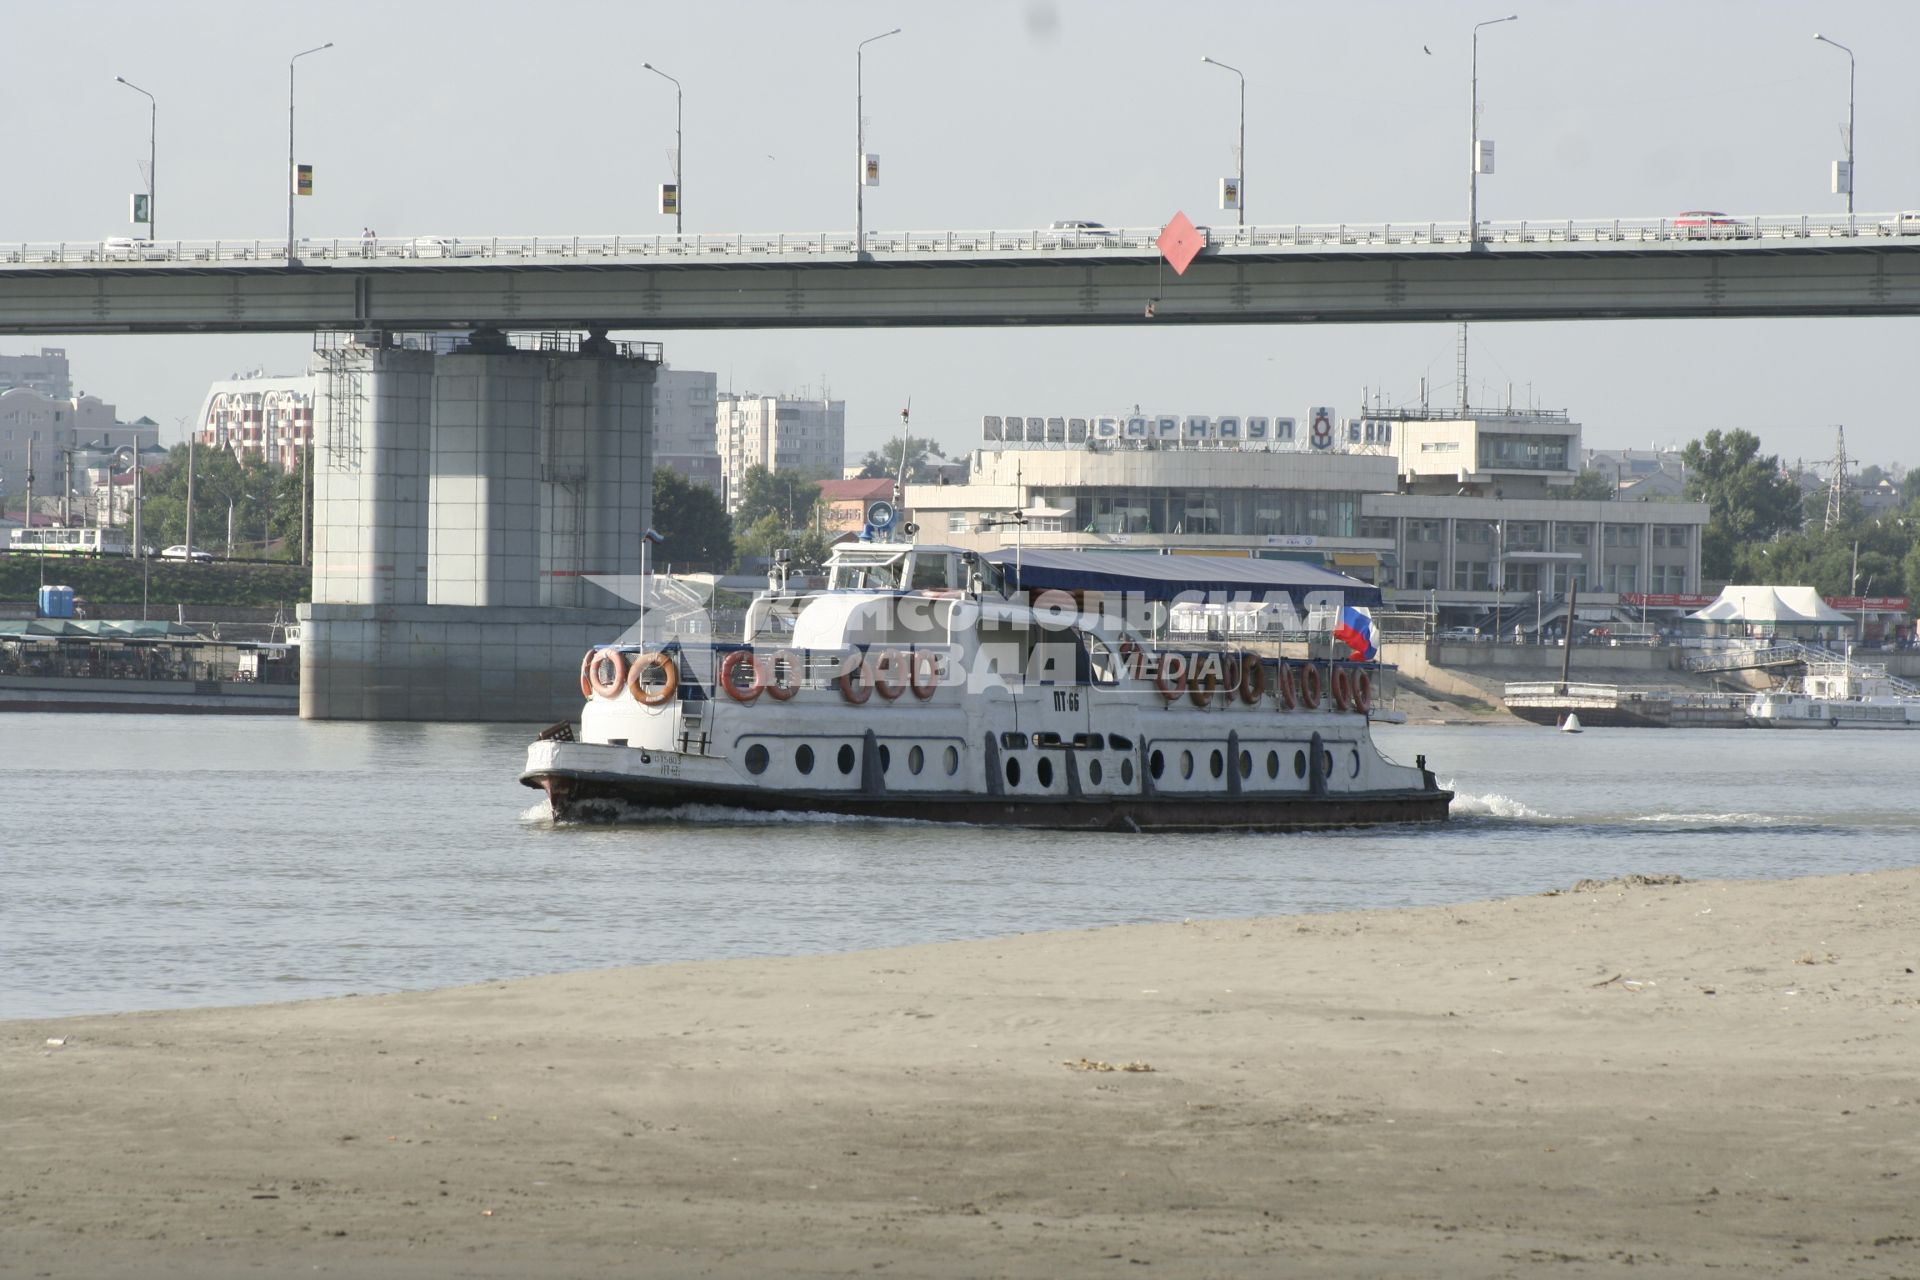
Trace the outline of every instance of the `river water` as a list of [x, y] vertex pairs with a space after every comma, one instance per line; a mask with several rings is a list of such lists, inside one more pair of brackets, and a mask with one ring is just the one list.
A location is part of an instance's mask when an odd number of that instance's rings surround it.
[[1727, 730], [1591, 730], [1575, 737], [1536, 727], [1384, 727], [1376, 732], [1384, 751], [1408, 764], [1418, 752], [1460, 796], [1447, 826], [1293, 835], [1128, 836], [1004, 831], [842, 820], [669, 821], [623, 828], [557, 828], [538, 817], [538, 794], [516, 785], [528, 730], [493, 726], [310, 723], [281, 719], [10, 714], [0, 718], [9, 761], [0, 778], [0, 1018], [243, 1003], [433, 987], [566, 970], [705, 958], [799, 954], [1124, 923], [1439, 903], [1527, 893], [1635, 871], [1700, 877], [1777, 877], [1889, 868], [1920, 863], [1920, 734]]

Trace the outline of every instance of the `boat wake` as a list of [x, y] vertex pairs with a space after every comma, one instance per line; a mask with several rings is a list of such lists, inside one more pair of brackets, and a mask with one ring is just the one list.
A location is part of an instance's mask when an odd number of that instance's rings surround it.
[[[1450, 816], [1457, 819], [1463, 818], [1516, 820], [1541, 822], [1553, 820], [1553, 816], [1537, 810], [1516, 799], [1496, 793], [1480, 795], [1456, 793], [1450, 807]], [[1442, 785], [1451, 788], [1451, 782]]]

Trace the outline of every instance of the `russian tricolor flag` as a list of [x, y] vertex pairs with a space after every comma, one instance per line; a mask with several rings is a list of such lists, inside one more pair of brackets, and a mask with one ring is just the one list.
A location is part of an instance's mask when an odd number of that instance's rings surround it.
[[1376, 656], [1376, 634], [1369, 612], [1365, 609], [1343, 605], [1333, 632], [1334, 638], [1345, 644], [1349, 650], [1347, 661], [1368, 661]]

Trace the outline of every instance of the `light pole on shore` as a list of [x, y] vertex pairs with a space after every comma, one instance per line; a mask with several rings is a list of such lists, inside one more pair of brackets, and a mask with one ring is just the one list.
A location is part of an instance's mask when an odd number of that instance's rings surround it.
[[1478, 32], [1483, 27], [1518, 20], [1518, 13], [1477, 23], [1473, 29], [1470, 80], [1470, 133], [1469, 245], [1476, 248], [1479, 243], [1477, 208], [1477, 180], [1480, 165], [1479, 108], [1477, 93], [1477, 56]]
[[1851, 221], [1854, 211], [1854, 175], [1855, 79], [1855, 56], [1850, 48], [1819, 33], [1815, 33], [1814, 40], [1830, 45], [1846, 53], [1849, 59], [1849, 106], [1846, 129], [1845, 144], [1847, 175], [1846, 187], [1847, 209]]
[[150, 116], [147, 219], [148, 239], [150, 243], [157, 242], [156, 220], [156, 207], [157, 113], [157, 102], [153, 95], [121, 76], [115, 76], [117, 82], [148, 98], [150, 105]]
[[863, 51], [867, 45], [900, 33], [903, 28], [896, 28], [859, 42], [856, 48], [856, 238], [855, 242], [856, 256], [864, 256], [864, 187], [866, 183], [866, 156], [864, 148], [863, 81]]
[[1239, 69], [1204, 55], [1202, 61], [1232, 72], [1239, 78], [1239, 126], [1237, 152], [1236, 205], [1239, 216], [1238, 221], [1240, 226], [1245, 226], [1245, 156], [1244, 152], [1245, 132], [1245, 76]]
[[295, 257], [295, 204], [298, 191], [298, 173], [295, 157], [295, 65], [299, 59], [333, 47], [333, 41], [295, 54], [289, 61], [288, 158], [287, 176], [288, 190], [288, 204], [286, 260], [289, 266], [293, 264]]
[[643, 68], [673, 83], [676, 89], [676, 144], [673, 164], [675, 196], [676, 235], [681, 235], [683, 226], [684, 190], [682, 171], [683, 160], [682, 115], [683, 98], [681, 83], [674, 77], [655, 67], [649, 62], [643, 62]]

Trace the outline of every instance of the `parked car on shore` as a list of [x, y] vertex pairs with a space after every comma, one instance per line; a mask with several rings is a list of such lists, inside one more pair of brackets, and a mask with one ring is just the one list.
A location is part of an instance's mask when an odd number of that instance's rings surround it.
[[215, 557], [210, 553], [197, 548], [189, 548], [181, 543], [164, 548], [160, 553], [160, 558], [164, 560], [179, 560], [197, 563], [214, 561]]

